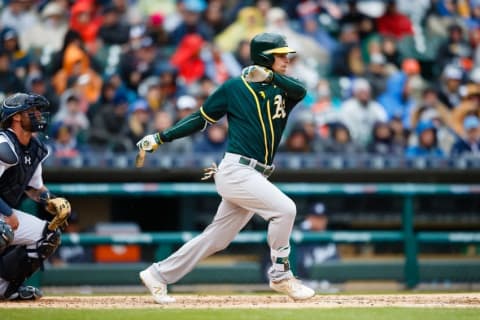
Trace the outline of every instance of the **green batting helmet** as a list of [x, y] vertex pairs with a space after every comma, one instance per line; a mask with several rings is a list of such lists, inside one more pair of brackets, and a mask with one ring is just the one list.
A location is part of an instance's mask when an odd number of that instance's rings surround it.
[[262, 33], [257, 35], [251, 40], [250, 47], [250, 53], [251, 59], [255, 64], [270, 68], [274, 61], [274, 54], [279, 54], [292, 53], [296, 52], [296, 51], [288, 47], [285, 37], [279, 34], [271, 33]]

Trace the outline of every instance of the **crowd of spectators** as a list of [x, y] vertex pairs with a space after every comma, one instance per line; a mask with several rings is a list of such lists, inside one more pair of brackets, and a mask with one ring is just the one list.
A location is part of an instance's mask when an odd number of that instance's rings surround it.
[[[368, 153], [395, 157], [480, 155], [480, 0], [421, 0], [413, 2], [409, 0], [315, 0], [293, 1], [258, 0], [4, 0], [0, 13], [0, 99], [19, 90], [45, 95], [52, 103], [48, 144], [56, 157], [72, 157], [89, 152], [129, 152], [135, 150], [135, 143], [146, 134], [161, 130], [197, 109], [213, 90], [229, 78], [240, 75], [242, 68], [249, 65], [249, 41], [256, 33], [268, 31], [284, 34], [290, 46], [299, 51], [291, 56], [289, 74], [302, 80], [308, 88], [307, 97], [295, 108], [280, 147], [281, 152], [349, 154]], [[227, 138], [227, 121], [222, 121], [193, 136], [184, 138], [162, 147], [162, 153], [223, 152]]]

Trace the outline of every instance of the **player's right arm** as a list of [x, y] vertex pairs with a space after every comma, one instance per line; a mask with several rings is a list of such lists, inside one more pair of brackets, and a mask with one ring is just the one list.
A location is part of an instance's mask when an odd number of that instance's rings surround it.
[[226, 113], [226, 99], [224, 93], [224, 86], [221, 86], [210, 96], [200, 108], [200, 110], [196, 111], [182, 119], [171, 127], [163, 131], [148, 135], [143, 138], [137, 143], [137, 147], [148, 152], [153, 152], [163, 143], [172, 141], [192, 134], [201, 130], [204, 130], [209, 123], [214, 123]]

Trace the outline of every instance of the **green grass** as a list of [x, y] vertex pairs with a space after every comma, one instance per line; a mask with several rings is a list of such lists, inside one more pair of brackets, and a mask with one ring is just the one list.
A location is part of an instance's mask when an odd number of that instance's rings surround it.
[[311, 309], [205, 309], [198, 310], [188, 309], [116, 309], [91, 310], [79, 309], [73, 310], [51, 309], [2, 309], [0, 304], [0, 319], [5, 320], [48, 320], [128, 320], [147, 320], [159, 319], [166, 320], [170, 319], [179, 320], [203, 320], [210, 319], [247, 320], [267, 319], [282, 320], [314, 319], [329, 320], [443, 320], [462, 320], [479, 319], [480, 309], [457, 309], [443, 308], [439, 309], [427, 308], [367, 308]]

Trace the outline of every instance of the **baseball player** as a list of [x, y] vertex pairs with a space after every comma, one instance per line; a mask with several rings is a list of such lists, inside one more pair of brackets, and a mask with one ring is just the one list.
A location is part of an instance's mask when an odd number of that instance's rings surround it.
[[289, 62], [288, 54], [296, 51], [288, 47], [284, 36], [272, 33], [262, 33], [252, 38], [250, 53], [254, 64], [243, 69], [240, 77], [232, 78], [219, 87], [205, 102], [198, 111], [186, 117], [167, 130], [145, 136], [137, 144], [141, 152], [153, 152], [162, 144], [186, 136], [203, 129], [209, 124], [213, 124], [226, 115], [228, 120], [228, 142], [227, 151], [218, 168], [214, 165], [206, 170], [204, 178], [214, 177], [217, 190], [222, 199], [212, 223], [199, 235], [185, 244], [180, 249], [164, 260], [153, 264], [148, 268], [140, 272], [140, 278], [152, 294], [157, 303], [174, 303], [175, 299], [167, 294], [167, 285], [176, 282], [193, 269], [200, 260], [226, 248], [238, 233], [256, 213], [269, 222], [268, 231], [268, 243], [271, 249], [272, 266], [269, 270], [270, 287], [274, 290], [286, 294], [296, 300], [308, 299], [314, 295], [314, 291], [301, 283], [295, 278], [290, 269], [289, 258], [290, 249], [289, 240], [296, 213], [296, 204], [268, 180], [274, 169], [272, 163], [290, 112], [297, 103], [303, 99], [306, 94], [306, 88], [298, 81], [285, 75]]
[[[34, 287], [23, 285], [24, 281], [42, 266], [43, 261], [53, 254], [60, 243], [61, 228], [65, 225], [70, 213], [70, 204], [66, 199], [53, 196], [43, 184], [42, 173], [42, 163], [48, 155], [47, 147], [33, 134], [46, 129], [49, 103], [43, 96], [23, 93], [17, 93], [6, 98], [0, 107], [0, 262], [0, 299], [13, 300], [29, 300], [41, 298], [42, 294], [40, 290]], [[49, 223], [34, 216], [16, 209], [25, 193], [32, 199], [45, 205], [46, 210], [55, 216]]]

